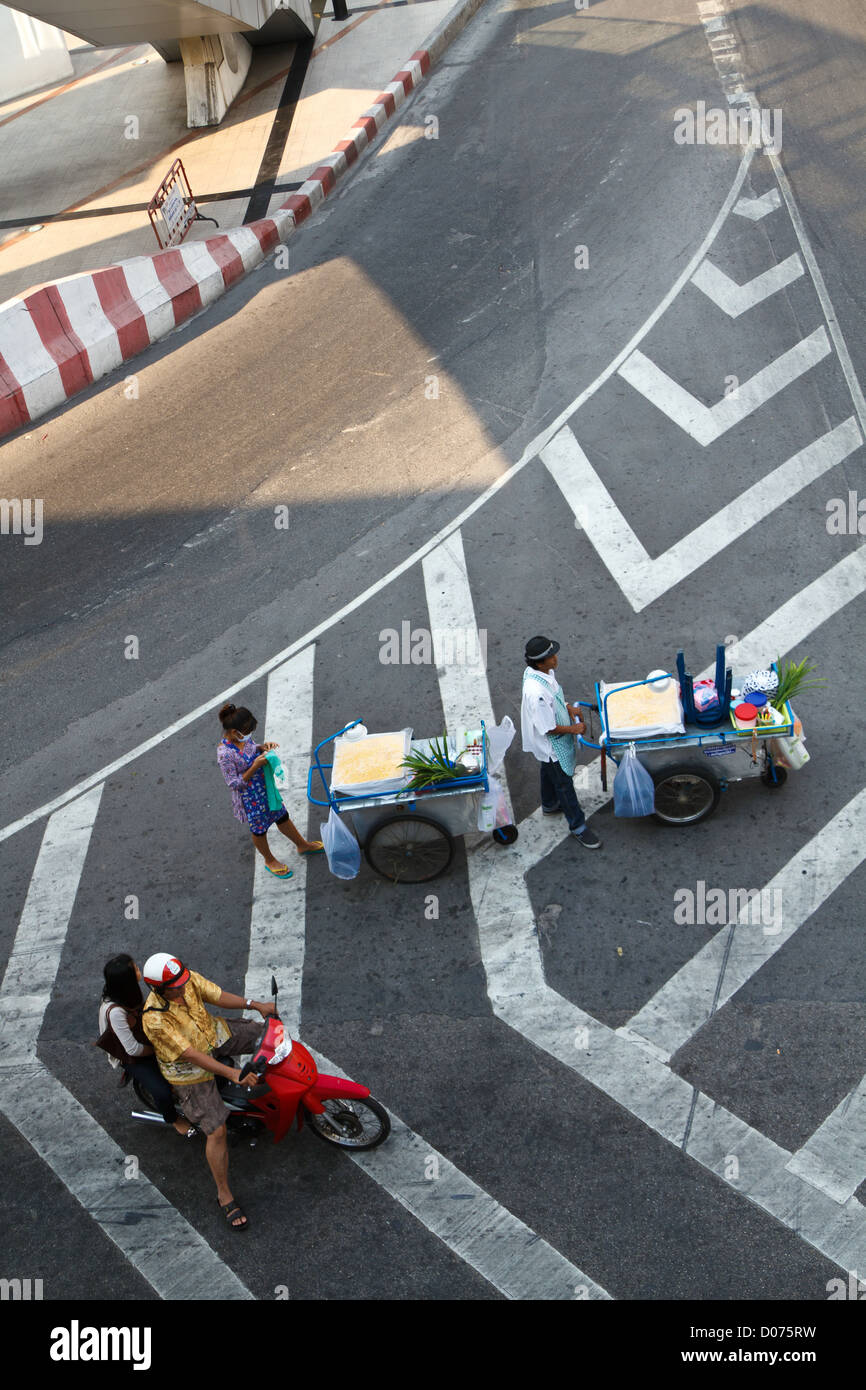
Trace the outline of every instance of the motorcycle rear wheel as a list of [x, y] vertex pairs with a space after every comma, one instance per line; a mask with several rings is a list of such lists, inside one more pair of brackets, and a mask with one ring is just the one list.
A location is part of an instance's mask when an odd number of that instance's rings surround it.
[[[390, 1119], [384, 1108], [371, 1097], [346, 1099], [329, 1099], [324, 1101], [325, 1112], [320, 1114], [307, 1111], [306, 1118], [313, 1133], [322, 1140], [356, 1152], [372, 1149], [382, 1143], [390, 1134]], [[333, 1117], [335, 1124], [329, 1124], [329, 1116]]]

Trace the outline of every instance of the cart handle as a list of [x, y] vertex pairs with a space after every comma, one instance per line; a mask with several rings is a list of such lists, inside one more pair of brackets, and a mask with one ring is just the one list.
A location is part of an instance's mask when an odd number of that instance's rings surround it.
[[[308, 771], [307, 792], [308, 800], [313, 804], [324, 807], [333, 807], [339, 814], [339, 808], [336, 803], [336, 799], [331, 797], [330, 790], [325, 778], [323, 768], [332, 768], [333, 764], [322, 764], [319, 758], [319, 751], [327, 744], [332, 742], [350, 729], [362, 723], [362, 719], [360, 718], [349, 723], [342, 729], [322, 740], [313, 750], [313, 764]], [[312, 777], [317, 770], [328, 800], [322, 801], [312, 795]]]

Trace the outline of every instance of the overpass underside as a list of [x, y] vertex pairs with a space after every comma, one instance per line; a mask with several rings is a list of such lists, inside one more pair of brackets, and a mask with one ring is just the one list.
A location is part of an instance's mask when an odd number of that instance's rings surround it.
[[254, 45], [297, 41], [315, 31], [310, 0], [173, 0], [91, 0], [25, 0], [15, 8], [101, 47], [149, 42], [166, 61], [184, 62], [188, 127], [218, 125], [246, 80]]

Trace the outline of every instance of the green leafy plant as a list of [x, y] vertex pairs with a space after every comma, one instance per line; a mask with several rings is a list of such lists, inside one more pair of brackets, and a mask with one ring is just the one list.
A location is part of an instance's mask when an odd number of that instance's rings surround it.
[[452, 781], [459, 777], [469, 775], [467, 770], [455, 765], [447, 755], [447, 735], [443, 734], [442, 744], [438, 739], [431, 740], [429, 753], [413, 749], [400, 765], [413, 773], [407, 788], [419, 790], [447, 781]]
[[783, 665], [781, 658], [778, 658], [776, 663], [779, 674], [779, 685], [777, 690], [770, 698], [771, 704], [782, 713], [785, 714], [785, 703], [793, 698], [802, 691], [817, 688], [826, 684], [826, 679], [814, 676], [815, 668], [807, 657], [798, 663], [789, 661]]

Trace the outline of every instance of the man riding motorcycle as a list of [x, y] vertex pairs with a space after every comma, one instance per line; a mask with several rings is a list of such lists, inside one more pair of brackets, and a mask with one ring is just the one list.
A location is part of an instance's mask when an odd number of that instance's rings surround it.
[[274, 1002], [261, 1002], [228, 993], [219, 986], [185, 967], [180, 959], [163, 951], [148, 957], [141, 975], [150, 988], [142, 1016], [143, 1029], [152, 1045], [161, 1071], [172, 1087], [176, 1101], [186, 1117], [206, 1134], [206, 1158], [217, 1187], [217, 1201], [232, 1231], [246, 1231], [249, 1221], [232, 1194], [228, 1181], [228, 1157], [225, 1121], [229, 1113], [220, 1096], [215, 1077], [220, 1076], [247, 1087], [255, 1087], [259, 1080], [254, 1073], [241, 1080], [240, 1070], [221, 1059], [232, 1059], [253, 1051], [261, 1034], [261, 1024], [249, 1019], [226, 1019], [207, 1013], [206, 1004], [232, 1009], [255, 1009], [264, 1019], [274, 1013]]

